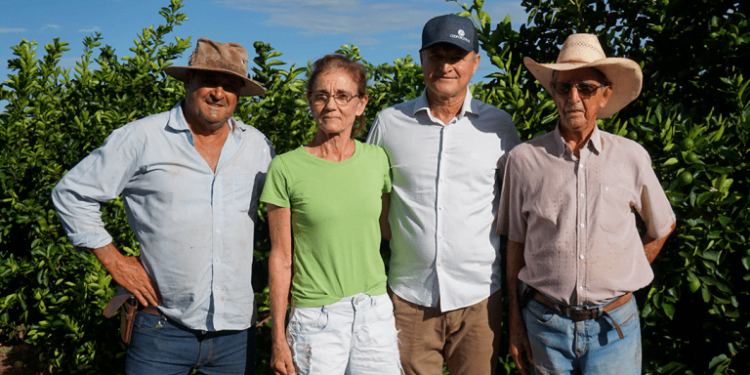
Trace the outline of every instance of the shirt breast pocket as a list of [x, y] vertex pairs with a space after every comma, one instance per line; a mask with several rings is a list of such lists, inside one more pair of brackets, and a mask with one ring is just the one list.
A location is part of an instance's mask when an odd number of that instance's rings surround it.
[[628, 221], [629, 217], [632, 216], [631, 202], [633, 193], [629, 190], [619, 186], [608, 184], [600, 184], [599, 199], [597, 217], [598, 224], [604, 231], [615, 233], [623, 230]]
[[254, 175], [247, 173], [238, 173], [233, 175], [232, 180], [232, 199], [234, 208], [240, 211], [246, 212], [250, 210], [250, 205], [253, 200], [254, 188]]

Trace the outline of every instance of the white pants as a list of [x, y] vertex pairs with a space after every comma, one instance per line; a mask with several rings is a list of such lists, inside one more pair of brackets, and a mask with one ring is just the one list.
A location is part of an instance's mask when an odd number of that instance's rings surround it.
[[401, 374], [396, 330], [392, 302], [387, 294], [372, 296], [361, 293], [331, 304], [319, 307], [292, 307], [290, 320], [287, 332], [287, 340], [290, 346], [297, 372], [301, 375], [315, 374], [328, 375], [342, 374], [351, 375], [367, 374], [380, 375]]

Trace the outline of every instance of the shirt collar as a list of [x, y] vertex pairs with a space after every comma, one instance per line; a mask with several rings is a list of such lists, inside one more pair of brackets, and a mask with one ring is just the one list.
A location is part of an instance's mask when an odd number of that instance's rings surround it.
[[[169, 112], [169, 123], [166, 125], [176, 131], [191, 131], [185, 118], [182, 106], [185, 100], [181, 100], [172, 107]], [[241, 135], [246, 129], [244, 124], [235, 120], [232, 116], [228, 121], [232, 130], [230, 133], [233, 137], [240, 139]]]
[[[567, 153], [572, 151], [569, 146], [565, 143], [564, 139], [561, 134], [559, 129], [560, 125], [559, 120], [554, 132], [554, 137], [556, 146], [557, 144], [556, 151], [557, 151], [556, 156], [561, 157]], [[591, 147], [595, 150], [597, 154], [600, 154], [603, 148], [603, 140], [601, 136], [601, 132], [596, 125], [586, 145]]]
[[[480, 104], [472, 102], [473, 97], [469, 88], [467, 86], [467, 89], [463, 104], [460, 112], [456, 118], [460, 119], [468, 113], [474, 114], [478, 113], [478, 108], [476, 107]], [[419, 112], [424, 111], [430, 116], [432, 117], [427, 97], [427, 88], [425, 88], [420, 96], [416, 100], [414, 105], [413, 116]]]

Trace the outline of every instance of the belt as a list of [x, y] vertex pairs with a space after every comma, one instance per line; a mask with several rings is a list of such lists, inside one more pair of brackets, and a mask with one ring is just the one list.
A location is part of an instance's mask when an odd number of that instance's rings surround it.
[[529, 293], [531, 294], [522, 297], [522, 307], [526, 305], [531, 298], [545, 306], [554, 310], [574, 321], [580, 321], [598, 318], [604, 316], [610, 319], [618, 333], [619, 339], [625, 339], [620, 327], [616, 320], [610, 316], [609, 312], [627, 303], [632, 297], [632, 292], [629, 292], [603, 306], [587, 309], [576, 309], [554, 303], [535, 289], [530, 287], [523, 294]]
[[137, 311], [156, 316], [162, 316], [160, 310], [155, 306], [143, 306], [139, 303], [137, 301], [132, 293], [121, 287], [105, 307], [104, 312], [105, 317], [109, 318], [114, 315], [121, 306], [126, 303], [137, 306]]
[[148, 306], [144, 307], [139, 304], [139, 308], [138, 311], [141, 312], [152, 315], [161, 317], [163, 315], [162, 314], [159, 309], [155, 306]]

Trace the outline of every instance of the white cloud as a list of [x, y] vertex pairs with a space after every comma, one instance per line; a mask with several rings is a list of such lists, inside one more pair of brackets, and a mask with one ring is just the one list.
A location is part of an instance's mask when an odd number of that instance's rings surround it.
[[41, 28], [42, 32], [43, 31], [47, 29], [59, 29], [59, 26], [55, 24], [48, 24]]
[[382, 42], [380, 39], [372, 37], [356, 37], [358, 38], [354, 38], [354, 44], [358, 46], [368, 46], [381, 44]]
[[92, 27], [87, 29], [79, 29], [78, 32], [80, 32], [91, 33], [100, 31], [100, 28], [97, 26]]
[[402, 39], [421, 39], [422, 35], [421, 33], [406, 33], [401, 36]]
[[28, 30], [21, 28], [4, 28], [0, 27], [0, 34], [11, 33], [18, 33], [25, 32]]
[[[275, 0], [271, 2], [264, 0], [220, 0], [219, 2], [231, 8], [246, 10], [267, 14], [269, 18], [266, 23], [279, 26], [299, 28], [303, 29], [303, 33], [309, 35], [332, 34], [351, 34], [370, 35], [402, 30], [421, 29], [425, 22], [437, 14], [435, 9], [413, 0], [394, 3], [372, 3], [361, 0]], [[448, 9], [454, 9], [449, 3]]]

